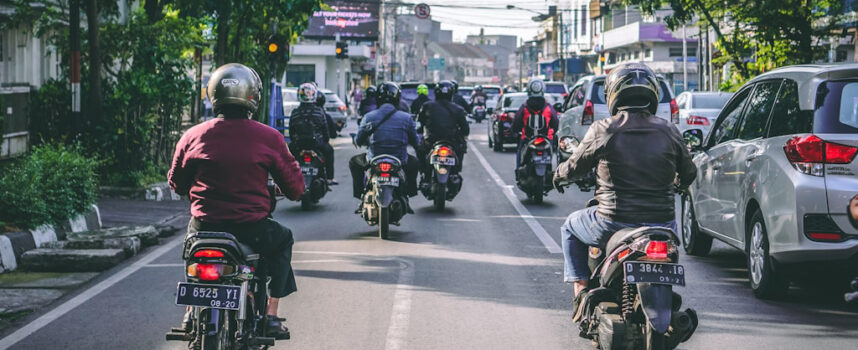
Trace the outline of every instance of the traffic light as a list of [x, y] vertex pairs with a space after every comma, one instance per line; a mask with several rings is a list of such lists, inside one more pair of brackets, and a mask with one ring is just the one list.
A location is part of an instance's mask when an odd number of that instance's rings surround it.
[[272, 35], [266, 42], [265, 49], [270, 62], [275, 63], [284, 62], [288, 60], [289, 54], [289, 47], [288, 43], [282, 36], [276, 35]]
[[348, 46], [346, 42], [342, 42], [338, 41], [337, 43], [336, 41], [336, 47], [335, 51], [337, 60], [338, 59], [346, 59], [349, 57], [348, 54]]

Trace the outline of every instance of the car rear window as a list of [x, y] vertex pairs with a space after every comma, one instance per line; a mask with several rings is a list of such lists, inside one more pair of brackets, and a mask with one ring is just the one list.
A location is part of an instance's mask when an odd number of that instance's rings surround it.
[[813, 123], [813, 133], [858, 133], [858, 81], [830, 81], [820, 84], [817, 91], [816, 106]]
[[546, 88], [545, 92], [548, 93], [557, 93], [562, 94], [567, 92], [565, 86], [561, 84], [546, 84]]
[[[595, 82], [592, 90], [590, 100], [595, 104], [606, 104], [605, 94], [604, 87], [604, 80], [600, 80]], [[659, 103], [669, 103], [671, 100], [671, 96], [665, 93], [667, 87], [664, 81], [660, 81], [659, 86], [659, 95], [661, 99]]]
[[730, 94], [721, 94], [717, 95], [692, 95], [692, 108], [697, 109], [721, 109], [727, 102], [731, 96]]
[[525, 95], [516, 95], [512, 96], [508, 96], [504, 98], [503, 107], [504, 108], [512, 108], [517, 109], [527, 100], [527, 96]]

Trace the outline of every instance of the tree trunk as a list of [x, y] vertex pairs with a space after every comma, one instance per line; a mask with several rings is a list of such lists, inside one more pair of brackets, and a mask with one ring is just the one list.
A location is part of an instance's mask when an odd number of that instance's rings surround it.
[[99, 37], [99, 24], [97, 0], [87, 0], [87, 7], [88, 37], [89, 51], [89, 90], [87, 95], [88, 122], [92, 124], [97, 123], [101, 116], [102, 95], [101, 74], [101, 63]]
[[144, 9], [147, 16], [148, 23], [151, 25], [160, 20], [163, 16], [163, 9], [164, 5], [160, 1], [156, 0], [146, 0], [144, 3]]
[[229, 33], [229, 18], [231, 14], [231, 1], [218, 1], [217, 20], [217, 36], [215, 50], [215, 66], [219, 66], [227, 63], [227, 48]]

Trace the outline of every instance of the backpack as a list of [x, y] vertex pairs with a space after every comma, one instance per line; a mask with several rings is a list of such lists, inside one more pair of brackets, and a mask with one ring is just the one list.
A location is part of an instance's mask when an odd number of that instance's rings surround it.
[[[548, 124], [548, 121], [551, 117], [551, 112], [550, 107], [546, 104], [538, 114], [536, 113], [526, 106], [524, 112], [524, 127], [529, 130], [533, 131], [532, 135], [544, 135], [549, 137], [549, 139], [553, 139], [554, 130], [551, 130]], [[522, 130], [521, 138], [526, 139], [526, 130]]]
[[319, 124], [319, 116], [313, 113], [313, 109], [297, 109], [293, 111], [289, 125], [290, 142], [302, 147], [312, 148], [324, 142], [324, 138], [320, 131], [323, 130]]

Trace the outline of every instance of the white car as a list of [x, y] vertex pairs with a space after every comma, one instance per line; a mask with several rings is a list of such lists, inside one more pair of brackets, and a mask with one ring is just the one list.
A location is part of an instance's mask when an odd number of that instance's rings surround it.
[[[604, 89], [605, 75], [591, 75], [580, 79], [572, 88], [571, 95], [565, 102], [559, 120], [559, 129], [557, 133], [559, 140], [559, 161], [565, 161], [571, 154], [571, 149], [582, 139], [593, 122], [610, 117], [606, 102]], [[655, 115], [669, 121], [678, 118], [679, 110], [670, 87], [663, 78], [659, 76], [659, 95], [661, 99]]]
[[682, 132], [693, 129], [700, 129], [704, 136], [708, 134], [722, 108], [733, 95], [733, 93], [723, 92], [683, 92], [676, 98], [676, 102], [679, 108], [679, 114], [677, 119], [672, 121], [676, 124], [678, 129]]
[[300, 105], [297, 95], [297, 88], [293, 87], [282, 88], [283, 108], [284, 116], [290, 116], [292, 111]]

